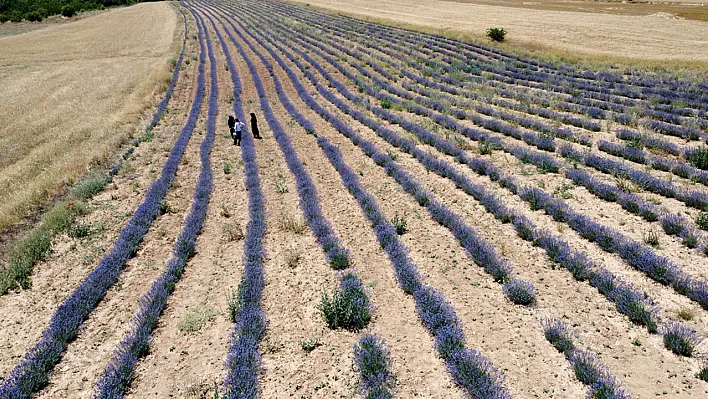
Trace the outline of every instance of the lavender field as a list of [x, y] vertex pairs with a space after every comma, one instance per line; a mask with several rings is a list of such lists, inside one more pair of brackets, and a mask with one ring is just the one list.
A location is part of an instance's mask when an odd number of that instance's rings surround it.
[[[111, 172], [112, 183], [88, 202], [93, 211], [79, 218], [90, 234], [61, 233], [52, 240], [52, 256], [34, 266], [31, 287], [0, 296], [0, 347], [0, 398], [120, 398], [124, 397], [297, 398], [693, 398], [708, 396], [708, 231], [708, 82], [660, 73], [617, 68], [595, 71], [568, 64], [550, 64], [474, 43], [377, 24], [278, 1], [202, 0], [172, 3], [184, 24], [184, 38], [170, 85], [146, 131]], [[225, 124], [229, 113], [246, 123], [240, 147], [235, 145]], [[252, 137], [249, 114], [255, 114], [262, 139]]]

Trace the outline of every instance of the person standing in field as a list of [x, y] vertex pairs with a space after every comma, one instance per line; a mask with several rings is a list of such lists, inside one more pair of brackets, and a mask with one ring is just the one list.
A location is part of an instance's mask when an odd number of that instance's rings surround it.
[[259, 132], [257, 124], [257, 119], [255, 113], [251, 113], [250, 115], [251, 117], [250, 121], [251, 125], [251, 128], [254, 138], [259, 139], [263, 138], [259, 135]]
[[242, 131], [245, 125], [237, 118], [235, 118], [234, 125], [234, 132], [233, 136], [234, 140], [234, 145], [240, 146]]
[[235, 120], [233, 115], [229, 113], [228, 118], [228, 125], [231, 137], [235, 140], [234, 136], [235, 130]]

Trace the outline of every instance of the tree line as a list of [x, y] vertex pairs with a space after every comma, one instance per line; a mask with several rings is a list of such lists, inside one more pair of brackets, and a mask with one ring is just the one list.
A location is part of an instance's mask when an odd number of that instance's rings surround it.
[[71, 17], [79, 12], [99, 9], [104, 9], [110, 7], [135, 4], [139, 2], [154, 1], [158, 0], [0, 0], [0, 24], [8, 21], [19, 22], [24, 20], [33, 22], [40, 21], [49, 16], [61, 14], [66, 17]]

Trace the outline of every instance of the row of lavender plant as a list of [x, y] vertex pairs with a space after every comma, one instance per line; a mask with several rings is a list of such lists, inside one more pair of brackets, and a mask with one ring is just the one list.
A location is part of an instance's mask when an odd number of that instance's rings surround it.
[[674, 198], [682, 202], [688, 206], [701, 210], [708, 209], [708, 192], [691, 189], [683, 189], [676, 186], [672, 183], [643, 171], [635, 169], [623, 163], [593, 154], [584, 153], [575, 149], [569, 145], [564, 145], [557, 150], [562, 156], [575, 162], [583, 164], [604, 173], [626, 178], [643, 189], [670, 198]]
[[[360, 205], [362, 210], [371, 222], [380, 244], [388, 255], [394, 267], [399, 284], [405, 292], [412, 295], [416, 303], [416, 309], [424, 324], [436, 339], [436, 348], [446, 362], [448, 369], [457, 383], [474, 397], [497, 398], [511, 398], [501, 385], [504, 379], [503, 374], [484, 356], [472, 349], [465, 349], [465, 341], [460, 322], [452, 308], [440, 293], [423, 283], [416, 267], [408, 258], [405, 247], [401, 243], [394, 228], [380, 209], [376, 201], [361, 185], [355, 172], [344, 163], [339, 149], [325, 138], [318, 135], [317, 142], [340, 175], [344, 184]], [[300, 84], [295, 74], [273, 50], [254, 37], [284, 69], [295, 86], [302, 100], [331, 123], [341, 129], [349, 129], [343, 123], [318, 104], [307, 92], [306, 88]], [[314, 127], [288, 100], [284, 105], [304, 128]], [[237, 30], [240, 37], [246, 42], [249, 41]], [[316, 130], [311, 131], [317, 137]]]
[[197, 24], [200, 47], [204, 48], [204, 36], [209, 55], [211, 80], [206, 127], [206, 134], [200, 146], [200, 159], [201, 167], [194, 194], [190, 211], [185, 219], [184, 225], [174, 245], [171, 258], [167, 264], [167, 270], [154, 281], [149, 290], [140, 300], [139, 310], [132, 318], [132, 327], [129, 333], [123, 338], [97, 383], [95, 398], [108, 399], [122, 399], [130, 386], [137, 361], [149, 351], [151, 334], [170, 297], [183, 273], [187, 262], [195, 252], [196, 241], [205, 220], [213, 184], [210, 154], [214, 143], [218, 108], [218, 83], [216, 70], [217, 66], [210, 38], [203, 21], [192, 12]]
[[630, 213], [640, 216], [645, 220], [649, 222], [659, 221], [666, 234], [675, 235], [682, 239], [682, 243], [689, 248], [699, 248], [703, 253], [708, 255], [708, 244], [703, 236], [698, 233], [691, 222], [681, 215], [665, 212], [659, 207], [646, 201], [639, 196], [635, 194], [621, 190], [615, 186], [605, 183], [579, 168], [568, 168], [565, 173], [565, 177], [571, 180], [576, 184], [584, 186], [593, 194], [604, 200], [617, 203]]
[[[662, 226], [667, 234], [681, 236], [683, 244], [690, 248], [698, 247], [700, 239], [699, 235], [686, 219], [681, 216], [660, 211], [658, 207], [648, 204], [640, 198], [631, 194], [627, 194], [621, 198], [625, 201], [619, 203], [631, 205], [627, 206], [623, 205], [626, 209], [641, 214], [649, 221], [661, 220]], [[369, 94], [382, 100], [386, 100], [390, 102], [395, 100], [365, 86], [365, 83], [337, 64], [331, 58], [315, 49], [318, 54], [331, 63], [342, 73], [354, 81]], [[507, 131], [507, 134], [530, 144], [536, 144], [539, 148], [543, 147], [543, 143], [554, 149], [553, 142], [542, 139], [536, 142], [527, 134], [523, 136], [518, 133]], [[421, 115], [426, 115], [428, 110], [418, 107], [408, 105], [408, 110]], [[494, 131], [504, 131], [503, 125], [499, 126], [492, 121], [488, 121], [485, 126]], [[441, 112], [445, 109], [441, 103], [431, 102], [431, 107]], [[372, 80], [376, 82], [379, 87], [388, 88], [388, 84], [372, 76]], [[400, 90], [391, 87], [391, 92], [405, 98], [406, 94]], [[616, 198], [620, 190], [609, 186], [611, 194]], [[590, 180], [584, 179], [583, 182], [606, 186], [594, 179]], [[585, 173], [576, 169], [570, 169], [565, 173], [570, 174]], [[353, 66], [366, 76], [366, 72], [359, 66]], [[462, 120], [465, 115], [456, 113], [455, 116]], [[398, 123], [397, 119], [385, 118], [394, 123]], [[567, 176], [577, 183], [578, 178]], [[374, 113], [381, 114], [381, 110], [374, 109]], [[592, 193], [597, 193], [596, 189], [591, 189]], [[609, 199], [605, 194], [602, 199]], [[602, 144], [607, 142], [602, 141], [600, 145], [603, 150]], [[707, 248], [704, 243], [700, 246]], [[364, 102], [353, 100], [362, 103]]]
[[[244, 269], [238, 291], [238, 310], [225, 365], [227, 372], [223, 385], [226, 392], [226, 398], [257, 398], [259, 394], [258, 376], [261, 359], [258, 347], [260, 342], [265, 335], [267, 325], [266, 314], [261, 304], [265, 282], [263, 261], [265, 254], [263, 242], [267, 228], [265, 209], [265, 201], [261, 188], [256, 153], [252, 136], [245, 130], [241, 142], [241, 151], [244, 168], [245, 187], [248, 195], [249, 220], [246, 227], [243, 261]], [[226, 44], [218, 29], [215, 30], [224, 53], [233, 84], [233, 113], [241, 120], [246, 120], [241, 100], [242, 84]], [[199, 10], [200, 5], [188, 3], [187, 8]]]
[[126, 226], [121, 231], [114, 245], [100, 261], [97, 266], [68, 297], [59, 307], [52, 317], [48, 328], [43, 331], [41, 339], [25, 355], [0, 386], [0, 398], [27, 398], [47, 384], [50, 373], [70, 341], [76, 337], [82, 324], [103, 298], [108, 290], [117, 280], [127, 260], [135, 255], [139, 246], [159, 211], [159, 205], [170, 187], [197, 122], [204, 96], [205, 87], [204, 66], [204, 48], [201, 47], [199, 71], [194, 100], [184, 127], [170, 152], [159, 177], [147, 190], [144, 201], [140, 204]]
[[661, 138], [641, 133], [628, 129], [620, 128], [615, 131], [615, 136], [620, 139], [627, 142], [627, 147], [640, 149], [647, 148], [657, 150], [664, 153], [683, 158], [689, 162], [692, 166], [678, 166], [680, 163], [669, 160], [657, 160], [658, 168], [668, 168], [663, 165], [669, 165], [669, 168], [679, 168], [676, 174], [702, 182], [708, 180], [704, 171], [708, 170], [708, 147], [704, 146], [680, 146]]
[[[618, 253], [631, 266], [643, 272], [663, 284], [670, 284], [676, 291], [698, 301], [703, 307], [708, 307], [708, 286], [705, 282], [693, 279], [676, 265], [665, 258], [656, 254], [651, 248], [631, 239], [608, 227], [595, 222], [575, 211], [560, 200], [554, 199], [538, 188], [518, 190], [518, 184], [505, 178], [502, 183], [528, 202], [534, 201], [530, 206], [543, 208], [555, 219], [566, 223], [588, 240], [598, 243], [603, 250]], [[409, 147], [412, 143], [400, 143], [401, 138], [391, 130], [383, 128], [375, 121], [350, 108], [318, 83], [312, 72], [302, 68], [305, 74], [317, 88], [322, 95], [343, 111], [366, 125], [392, 144], [402, 148], [419, 159], [425, 160], [431, 156], [422, 151], [420, 156], [415, 155], [416, 150]], [[336, 80], [313, 59], [305, 53], [292, 46], [292, 50], [305, 59], [328, 80], [329, 84], [353, 102], [363, 104], [367, 102], [355, 96], [340, 82]], [[422, 135], [422, 128], [399, 118], [380, 108], [370, 105], [369, 108], [378, 116], [397, 124], [414, 134]], [[445, 170], [442, 176], [446, 177], [459, 173], [453, 170]], [[425, 164], [426, 168], [431, 169], [431, 165]], [[330, 63], [337, 61], [330, 59]], [[665, 219], [671, 220], [672, 216]], [[641, 255], [640, 259], [635, 258]]]
[[[237, 48], [248, 65], [256, 85], [266, 118], [291, 171], [296, 178], [298, 190], [301, 199], [300, 204], [309, 225], [326, 254], [331, 266], [337, 270], [345, 269], [350, 263], [348, 252], [332, 229], [330, 223], [322, 214], [317, 192], [309, 174], [298, 157], [289, 137], [275, 117], [269, 104], [259, 74], [240, 44], [233, 37], [223, 22], [220, 21], [231, 41]], [[362, 377], [362, 390], [368, 393], [367, 398], [391, 398], [390, 391], [392, 375], [390, 371], [390, 359], [384, 341], [366, 333], [355, 348], [355, 358]], [[356, 329], [363, 328], [368, 322], [372, 310], [361, 282], [355, 275], [349, 273], [342, 276], [340, 287], [335, 296], [343, 297], [347, 306], [359, 308], [345, 312], [353, 317], [332, 327], [352, 327]], [[275, 87], [281, 102], [287, 101], [279, 81], [274, 75], [271, 64], [257, 51], [251, 48], [259, 57], [274, 78]], [[313, 131], [312, 124], [306, 121], [307, 130]], [[324, 303], [331, 303], [327, 299]]]
[[390, 399], [393, 397], [391, 393], [394, 377], [391, 371], [391, 361], [389, 351], [384, 340], [372, 334], [364, 334], [354, 347], [354, 355], [356, 364], [359, 371], [362, 382], [361, 390], [365, 395], [365, 399]]
[[[639, 85], [655, 94], [657, 89], [661, 93], [673, 98], [677, 95], [674, 93], [687, 91], [694, 94], [701, 94], [700, 90], [689, 82], [683, 82], [672, 79], [668, 81], [661, 79], [653, 78], [648, 81], [635, 77], [637, 71], [625, 71], [624, 76], [608, 72], [580, 71], [570, 67], [545, 63], [506, 53], [474, 43], [463, 42], [437, 35], [426, 35], [397, 28], [371, 24], [364, 21], [351, 20], [360, 27], [358, 31], [367, 33], [385, 30], [393, 32], [395, 36], [405, 35], [418, 36], [429, 36], [440, 41], [452, 44], [457, 48], [464, 48], [478, 52], [492, 59], [498, 59], [510, 63], [514, 66], [530, 67], [532, 71], [550, 70], [559, 74], [592, 81], [597, 80], [605, 86], [609, 83], [612, 87], [616, 84], [632, 87]], [[337, 25], [346, 25], [342, 22]], [[321, 17], [323, 15], [319, 14], [315, 16]], [[364, 28], [368, 25], [368, 29]]]
[[699, 169], [687, 163], [664, 157], [655, 156], [639, 148], [634, 144], [631, 146], [614, 143], [603, 140], [597, 142], [598, 149], [604, 152], [638, 163], [646, 165], [654, 169], [669, 172], [675, 175], [704, 185], [708, 185], [708, 171]]
[[175, 64], [170, 83], [165, 94], [153, 116], [153, 118], [146, 128], [146, 132], [151, 131], [158, 123], [163, 114], [166, 109], [175, 87], [181, 67], [184, 56], [188, 34], [187, 23], [187, 17], [181, 9], [175, 6], [180, 12], [183, 18], [184, 30], [184, 35], [182, 43], [182, 49], [178, 58]]
[[669, 141], [662, 138], [650, 136], [639, 132], [624, 128], [619, 128], [615, 130], [615, 136], [619, 139], [630, 142], [632, 142], [639, 146], [662, 151], [668, 154], [676, 156], [680, 156], [686, 150], [681, 147]]
[[630, 399], [631, 395], [621, 388], [615, 377], [605, 367], [594, 352], [577, 348], [574, 342], [577, 333], [560, 320], [549, 318], [541, 321], [545, 337], [551, 345], [564, 355], [569, 362], [577, 379], [584, 384], [589, 386], [588, 398], [593, 399], [597, 398], [612, 399]]
[[[460, 60], [467, 64], [478, 64], [484, 62], [484, 60], [479, 58], [472, 58], [470, 59], [462, 59]], [[451, 47], [449, 45], [447, 49], [443, 48], [443, 50], [450, 51], [450, 55], [461, 57], [458, 56], [459, 50], [457, 47]], [[585, 102], [590, 100], [580, 97], [573, 97], [569, 100], [577, 102]], [[426, 52], [424, 46], [413, 45], [407, 47], [415, 48], [422, 52]], [[441, 50], [436, 48], [432, 50], [427, 50], [427, 54], [432, 54], [439, 55], [437, 51]], [[506, 79], [501, 79], [507, 81], [511, 84], [519, 84], [512, 78], [507, 77]], [[662, 113], [654, 112], [643, 116], [654, 116], [652, 117], [662, 116]], [[388, 40], [396, 40], [399, 38], [395, 36], [390, 36], [385, 38]], [[530, 86], [534, 87], [549, 89], [548, 88], [540, 84]], [[567, 91], [567, 94], [575, 94], [576, 89], [571, 89], [573, 90]], [[618, 111], [617, 107], [603, 107], [611, 110]], [[599, 95], [602, 93], [597, 93], [600, 98], [605, 98], [609, 95]], [[653, 104], [644, 102], [644, 105], [649, 106], [653, 106]], [[629, 104], [633, 107], [638, 104], [630, 102]], [[625, 108], [620, 107], [620, 110], [628, 110]], [[557, 85], [550, 88], [556, 89]], [[690, 111], [687, 114], [692, 115]], [[597, 105], [599, 104], [589, 104], [592, 105]], [[523, 76], [519, 77], [523, 79]]]
[[[602, 270], [595, 275], [596, 286], [602, 291], [608, 294], [615, 288], [621, 288], [613, 296], [621, 300], [632, 299], [633, 296], [640, 300], [647, 297], [630, 287], [621, 287], [621, 284], [614, 284], [614, 276], [603, 270]], [[554, 239], [544, 239], [533, 237], [533, 227], [527, 222], [522, 220], [518, 224], [517, 228], [522, 236], [530, 240], [546, 241], [550, 253], [555, 254], [550, 257], [554, 258], [558, 253], [560, 244]], [[635, 317], [639, 323], [647, 325], [650, 331], [656, 331], [656, 323], [651, 308], [647, 311], [647, 306], [638, 307], [630, 305], [626, 307], [630, 312], [635, 311], [639, 308], [645, 309], [639, 317]], [[576, 270], [575, 274], [579, 275], [583, 279], [588, 277], [587, 267], [579, 268], [576, 261], [571, 260], [569, 269]], [[479, 159], [482, 168], [499, 177], [501, 173], [497, 168], [490, 164], [482, 166], [485, 162]], [[514, 215], [503, 211], [494, 212], [502, 220], [512, 220]], [[505, 184], [516, 189], [517, 185], [512, 178], [504, 178]], [[459, 182], [465, 178], [456, 176], [454, 180], [458, 187], [465, 186]], [[492, 202], [492, 205], [488, 208], [497, 209], [503, 209], [504, 207]], [[449, 176], [454, 173], [449, 169], [439, 173], [442, 175]], [[406, 150], [418, 158], [425, 158], [425, 153], [421, 156], [416, 156], [415, 152], [411, 150]], [[410, 142], [405, 145], [398, 145], [402, 148], [415, 146]], [[458, 153], [456, 159], [460, 160], [465, 157]], [[431, 170], [436, 170], [431, 167], [432, 162], [425, 165]], [[465, 191], [475, 192], [475, 187]], [[488, 195], [487, 201], [493, 197]], [[642, 319], [650, 321], [648, 322], [642, 322]], [[428, 141], [434, 141], [434, 139], [429, 138]], [[400, 142], [405, 140], [399, 138]]]

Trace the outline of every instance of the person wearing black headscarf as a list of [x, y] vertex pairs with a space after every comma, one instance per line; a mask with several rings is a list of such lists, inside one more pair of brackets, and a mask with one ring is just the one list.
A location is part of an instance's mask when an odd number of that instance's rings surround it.
[[251, 117], [250, 121], [251, 125], [251, 130], [255, 139], [261, 139], [263, 138], [259, 135], [259, 130], [257, 124], [257, 119], [255, 113], [250, 113], [250, 117]]
[[230, 133], [230, 134], [232, 137], [233, 138], [235, 130], [235, 119], [233, 115], [231, 114], [229, 114], [228, 119], [228, 125]]

